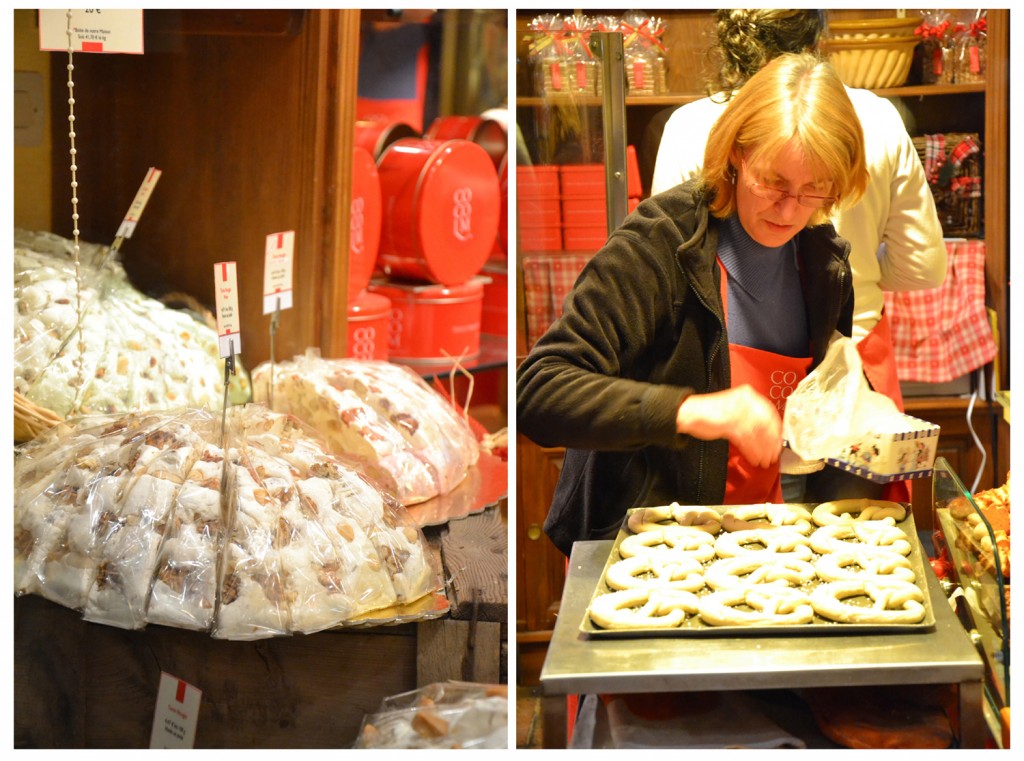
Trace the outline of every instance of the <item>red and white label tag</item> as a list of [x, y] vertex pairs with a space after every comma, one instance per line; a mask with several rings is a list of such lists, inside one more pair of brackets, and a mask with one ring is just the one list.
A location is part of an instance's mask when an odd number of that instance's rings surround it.
[[266, 237], [264, 283], [263, 313], [268, 314], [280, 309], [292, 308], [293, 282], [292, 278], [294, 243], [295, 234], [293, 230], [270, 234]]
[[117, 237], [130, 238], [142, 214], [152, 192], [161, 175], [161, 170], [151, 167], [144, 178], [128, 211], [117, 232]]
[[225, 358], [241, 354], [240, 323], [237, 294], [236, 262], [214, 263], [216, 311], [220, 356]]
[[202, 691], [190, 684], [165, 672], [161, 672], [150, 742], [150, 749], [190, 749], [194, 747], [196, 730]]
[[[41, 9], [39, 15], [40, 51], [66, 51], [70, 48], [74, 52], [82, 52], [140, 54], [144, 53], [143, 10], [107, 9], [71, 9], [70, 22], [67, 9]], [[69, 25], [71, 33], [69, 41]]]

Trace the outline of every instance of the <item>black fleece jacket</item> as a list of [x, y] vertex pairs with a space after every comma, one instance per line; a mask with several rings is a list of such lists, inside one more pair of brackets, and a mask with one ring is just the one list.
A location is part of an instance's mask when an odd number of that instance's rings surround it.
[[[728, 452], [727, 440], [704, 441], [676, 432], [676, 413], [685, 396], [730, 388], [730, 365], [717, 262], [719, 220], [709, 215], [704, 189], [691, 181], [643, 201], [585, 267], [564, 305], [563, 314], [539, 340], [517, 370], [517, 431], [541, 446], [566, 447], [565, 460], [544, 530], [563, 553], [569, 555], [573, 541], [614, 537], [627, 508], [671, 504], [721, 504], [724, 497]], [[803, 230], [799, 235], [799, 267], [811, 337], [812, 368], [819, 364], [835, 331], [849, 337], [852, 329], [853, 296], [848, 243], [828, 224]]]

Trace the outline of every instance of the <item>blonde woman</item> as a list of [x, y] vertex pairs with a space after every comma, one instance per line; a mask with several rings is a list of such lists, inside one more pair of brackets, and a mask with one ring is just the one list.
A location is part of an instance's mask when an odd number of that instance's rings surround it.
[[858, 200], [867, 182], [861, 126], [841, 82], [828, 62], [809, 54], [779, 56], [754, 76], [724, 110], [706, 147], [703, 176], [643, 201], [586, 266], [565, 303], [563, 314], [537, 343], [518, 369], [517, 429], [540, 445], [567, 447], [565, 462], [544, 530], [567, 556], [574, 541], [613, 537], [628, 507], [668, 504], [732, 504], [781, 501], [778, 462], [781, 451], [781, 419], [786, 398], [800, 379], [821, 361], [834, 332], [850, 335], [854, 302], [847, 244], [827, 220], [833, 209]]
[[[846, 88], [865, 134], [865, 153], [870, 182], [859, 203], [839, 209], [834, 218], [837, 231], [851, 243], [850, 261], [855, 295], [852, 337], [861, 356], [866, 377], [874, 390], [887, 395], [903, 410], [888, 320], [883, 312], [883, 290], [908, 291], [940, 287], [946, 275], [947, 255], [942, 230], [920, 158], [896, 108], [887, 100], [865, 89]], [[717, 74], [708, 87], [709, 97], [679, 107], [667, 121], [659, 144], [651, 191], [657, 194], [699, 174], [707, 138], [713, 125], [731, 99], [759, 69], [778, 55], [816, 50], [826, 23], [823, 11], [807, 9], [723, 9], [715, 12]], [[819, 501], [847, 497], [885, 497], [899, 501], [910, 501], [910, 481], [897, 482], [884, 488], [831, 467], [808, 477], [805, 492], [802, 478], [786, 483], [788, 501]]]

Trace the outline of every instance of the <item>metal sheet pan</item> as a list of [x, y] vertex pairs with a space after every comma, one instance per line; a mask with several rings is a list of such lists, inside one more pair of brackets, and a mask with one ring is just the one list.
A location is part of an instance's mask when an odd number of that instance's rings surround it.
[[[593, 623], [586, 610], [579, 628], [582, 633], [592, 638], [702, 637], [720, 637], [782, 635], [798, 635], [919, 632], [934, 629], [935, 621], [924, 569], [924, 555], [916, 530], [910, 504], [902, 503], [906, 509], [907, 517], [896, 525], [906, 534], [912, 549], [908, 558], [915, 573], [915, 583], [924, 595], [925, 618], [914, 624], [855, 624], [834, 622], [816, 615], [812, 623], [793, 625], [766, 625], [714, 626], [704, 623], [697, 615], [691, 616], [678, 627], [662, 628], [605, 629]], [[622, 558], [618, 550], [622, 540], [633, 533], [627, 526], [629, 515], [644, 508], [636, 508], [627, 512], [608, 557], [591, 601], [604, 594], [613, 591], [606, 581], [607, 572], [610, 566]], [[710, 507], [721, 513], [739, 505], [715, 505]], [[803, 504], [799, 505], [812, 512], [816, 504]], [[708, 594], [710, 590], [705, 587], [698, 595]]]

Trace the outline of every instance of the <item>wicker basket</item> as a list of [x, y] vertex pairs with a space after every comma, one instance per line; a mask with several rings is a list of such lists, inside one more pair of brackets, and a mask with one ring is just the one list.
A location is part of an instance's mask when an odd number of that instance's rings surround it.
[[906, 83], [913, 60], [913, 52], [920, 39], [914, 35], [865, 38], [828, 39], [824, 44], [830, 60], [843, 82], [850, 87], [871, 89], [896, 87]]
[[[914, 146], [926, 170], [943, 232], [946, 237], [966, 237], [978, 235], [981, 231], [982, 215], [982, 196], [981, 144], [978, 133], [944, 133], [940, 135], [912, 137]], [[977, 150], [968, 152], [962, 149], [972, 143], [977, 146]], [[929, 159], [929, 142], [931, 142], [936, 156]], [[954, 158], [960, 151], [966, 155], [959, 162]]]
[[921, 17], [882, 17], [878, 18], [867, 18], [828, 22], [828, 31], [830, 36], [839, 39], [883, 37], [905, 37], [913, 34], [914, 30], [921, 22]]

